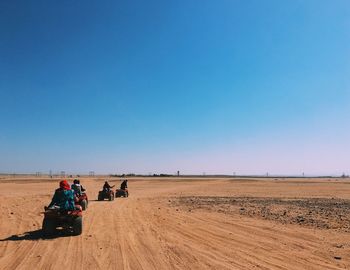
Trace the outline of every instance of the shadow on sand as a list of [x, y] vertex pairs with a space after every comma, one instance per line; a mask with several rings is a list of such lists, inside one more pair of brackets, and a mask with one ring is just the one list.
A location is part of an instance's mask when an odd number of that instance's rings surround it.
[[110, 200], [106, 199], [102, 200], [94, 199], [90, 200], [89, 198], [89, 203], [92, 202], [110, 202]]
[[51, 236], [44, 236], [44, 235], [41, 229], [37, 230], [31, 231], [29, 231], [22, 234], [14, 235], [8, 237], [3, 239], [0, 239], [0, 242], [11, 241], [19, 241], [28, 240], [35, 241], [42, 240], [46, 240], [64, 237], [69, 237], [73, 235], [73, 234], [62, 229], [61, 230], [57, 230], [55, 234]]

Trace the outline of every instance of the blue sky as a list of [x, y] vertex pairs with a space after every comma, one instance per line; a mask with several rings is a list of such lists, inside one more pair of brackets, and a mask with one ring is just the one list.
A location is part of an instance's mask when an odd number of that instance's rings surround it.
[[279, 174], [333, 174], [350, 173], [349, 141], [350, 91], [350, 1], [258, 1], [27, 1], [11, 1], [0, 1], [0, 172], [66, 171], [83, 173], [93, 170], [99, 173], [173, 173], [178, 170], [184, 173], [215, 173], [262, 174], [267, 172]]

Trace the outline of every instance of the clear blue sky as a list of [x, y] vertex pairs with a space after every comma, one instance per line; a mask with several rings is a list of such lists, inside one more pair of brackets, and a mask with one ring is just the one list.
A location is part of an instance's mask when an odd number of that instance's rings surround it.
[[85, 173], [91, 170], [101, 173], [173, 173], [178, 170], [184, 173], [230, 173], [324, 174], [350, 173], [350, 123], [350, 1], [244, 0], [202, 1], [71, 1], [32, 1], [2, 0], [0, 7], [0, 172], [46, 172], [50, 170]]

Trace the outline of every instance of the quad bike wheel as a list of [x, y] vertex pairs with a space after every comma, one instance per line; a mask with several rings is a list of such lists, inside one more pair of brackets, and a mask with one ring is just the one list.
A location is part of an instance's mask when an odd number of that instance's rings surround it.
[[82, 210], [86, 210], [88, 206], [88, 204], [87, 200], [82, 200], [80, 204], [82, 208]]
[[73, 224], [73, 234], [76, 235], [80, 235], [82, 232], [82, 217], [78, 217], [74, 219]]
[[50, 236], [54, 234], [56, 230], [56, 226], [55, 221], [50, 219], [44, 218], [42, 226], [42, 229], [44, 236]]

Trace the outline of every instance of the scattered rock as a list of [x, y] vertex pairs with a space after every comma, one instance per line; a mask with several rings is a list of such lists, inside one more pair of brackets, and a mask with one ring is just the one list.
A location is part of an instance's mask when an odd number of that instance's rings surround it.
[[341, 260], [343, 258], [339, 256], [334, 256], [334, 259], [339, 260]]
[[305, 220], [306, 219], [302, 216], [297, 216], [297, 222], [299, 223], [303, 223]]
[[285, 224], [296, 224], [300, 226], [306, 226], [321, 229], [333, 229], [348, 232], [350, 232], [350, 199], [326, 198], [288, 198], [258, 197], [238, 197], [226, 196], [222, 197], [206, 196], [202, 196], [192, 197], [182, 197], [171, 200], [177, 206], [183, 205], [192, 210], [200, 209], [204, 209], [209, 211], [222, 212], [226, 214], [237, 214], [252, 217], [259, 217], [264, 219], [271, 220]]

